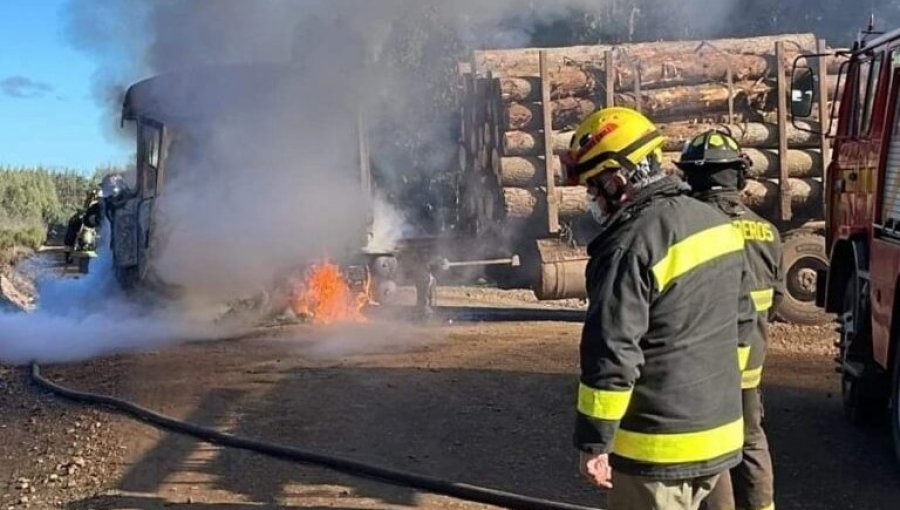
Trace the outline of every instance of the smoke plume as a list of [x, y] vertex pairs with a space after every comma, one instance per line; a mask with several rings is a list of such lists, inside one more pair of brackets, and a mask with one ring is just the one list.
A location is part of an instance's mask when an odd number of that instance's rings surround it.
[[[192, 303], [222, 302], [267, 289], [282, 271], [312, 259], [338, 258], [365, 245], [369, 215], [374, 215], [377, 246], [391, 245], [405, 235], [433, 234], [453, 227], [453, 200], [445, 200], [452, 189], [458, 130], [455, 67], [472, 49], [727, 36], [816, 30], [836, 44], [850, 41], [847, 19], [866, 18], [839, 0], [816, 2], [669, 0], [255, 0], [70, 0], [63, 10], [70, 43], [96, 60], [95, 96], [107, 113], [103, 126], [116, 129], [124, 92], [130, 84], [157, 74], [201, 70], [216, 64], [246, 65], [246, 72], [231, 79], [158, 88], [154, 98], [180, 118], [203, 121], [173, 128], [164, 192], [157, 202], [153, 273], [162, 280], [179, 287]], [[34, 316], [0, 316], [0, 359], [18, 361], [33, 359], [71, 360], [122, 349], [145, 348], [163, 342], [223, 334], [181, 308], [149, 311], [125, 303], [111, 286], [108, 257], [96, 276], [80, 281], [42, 284], [41, 310]], [[366, 112], [372, 143], [373, 171], [386, 204], [373, 204], [358, 186], [358, 113]], [[259, 69], [268, 64], [290, 65], [296, 72], [277, 80]], [[897, 16], [897, 1], [872, 2], [886, 17]], [[116, 130], [120, 142], [134, 144], [132, 130]]]
[[[274, 64], [294, 66], [298, 74], [284, 78], [265, 77], [260, 67], [247, 66], [246, 76], [224, 76], [246, 84], [226, 85], [211, 79], [208, 87], [181, 81], [153, 90], [154, 100], [190, 123], [173, 123], [164, 194], [160, 197], [153, 270], [163, 281], [180, 286], [192, 295], [211, 299], [236, 298], [266, 287], [278, 272], [306, 260], [341, 254], [365, 244], [366, 219], [374, 213], [375, 239], [381, 246], [396, 241], [394, 233], [408, 232], [421, 214], [415, 210], [389, 214], [391, 206], [374, 207], [359, 189], [356, 129], [358, 112], [366, 112], [373, 133], [373, 161], [386, 196], [410, 199], [410, 179], [426, 181], [448, 172], [456, 152], [452, 121], [426, 110], [435, 106], [435, 83], [446, 85], [447, 72], [467, 47], [527, 45], [539, 22], [561, 18], [591, 3], [583, 0], [548, 2], [478, 2], [318, 0], [215, 1], [102, 2], [75, 0], [67, 8], [72, 43], [99, 59], [98, 98], [115, 111], [120, 103], [108, 103], [109, 91], [121, 90], [129, 83], [154, 74], [195, 70], [218, 64]], [[417, 59], [418, 78], [403, 72], [403, 58]], [[434, 28], [446, 36], [437, 41], [424, 31]], [[260, 96], [279, 99], [260, 105]], [[247, 95], [234, 94], [243, 86]]]

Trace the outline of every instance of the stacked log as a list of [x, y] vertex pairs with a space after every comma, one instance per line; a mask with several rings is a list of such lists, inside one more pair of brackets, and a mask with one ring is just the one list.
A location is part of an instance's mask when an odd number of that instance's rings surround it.
[[[821, 214], [823, 186], [822, 181], [815, 179], [791, 179], [787, 180], [791, 193], [791, 204], [792, 210], [801, 217], [813, 217]], [[773, 180], [751, 180], [741, 194], [746, 205], [764, 217], [771, 217], [777, 214], [779, 191], [779, 183]]]
[[[819, 177], [822, 163], [821, 149], [790, 149], [786, 159], [789, 178], [812, 178]], [[746, 148], [742, 151], [748, 156], [752, 164], [747, 175], [750, 179], [778, 178], [780, 174], [780, 161], [778, 149], [768, 149]], [[665, 152], [663, 156], [663, 167], [674, 167], [674, 163], [680, 159], [680, 152]]]
[[[606, 52], [610, 50], [632, 56], [636, 60], [649, 61], [651, 55], [664, 55], [668, 58], [694, 54], [721, 53], [728, 55], [752, 55], [773, 56], [776, 42], [784, 42], [787, 50], [786, 59], [793, 59], [793, 55], [804, 53], [814, 53], [816, 49], [816, 37], [812, 34], [786, 34], [748, 38], [720, 39], [713, 41], [676, 41], [641, 43], [614, 46], [606, 45], [579, 46], [559, 48], [548, 48], [548, 62], [551, 67], [557, 68], [573, 62], [603, 65]], [[474, 54], [474, 71], [479, 74], [490, 72], [500, 76], [522, 76], [537, 75], [539, 71], [537, 56], [541, 49], [537, 48], [496, 50], [479, 51]]]
[[[545, 189], [537, 188], [504, 187], [503, 189], [506, 219], [515, 220], [533, 220], [546, 214], [547, 197]], [[587, 212], [586, 201], [586, 188], [577, 186], [570, 187], [560, 187], [556, 189], [556, 198], [559, 205], [559, 213], [561, 221], [571, 221]]]
[[[546, 193], [538, 188], [528, 188], [503, 187], [506, 218], [515, 221], [532, 221], [546, 214]], [[792, 209], [800, 215], [805, 216], [815, 215], [821, 206], [823, 188], [822, 181], [815, 179], [800, 179], [792, 178], [788, 181], [792, 194]], [[759, 214], [769, 216], [776, 214], [778, 206], [779, 184], [773, 180], [751, 180], [741, 194], [746, 204]], [[587, 212], [585, 202], [586, 188], [581, 186], [556, 188], [556, 193], [561, 221], [571, 221]]]
[[[817, 40], [813, 34], [792, 34], [741, 39], [644, 43], [616, 46], [585, 46], [546, 49], [546, 91], [542, 90], [539, 49], [476, 51], [464, 74], [474, 84], [466, 85], [467, 104], [459, 159], [467, 172], [491, 183], [480, 192], [482, 202], [497, 201], [489, 215], [479, 214], [482, 223], [511, 221], [546, 225], [549, 198], [556, 202], [560, 221], [569, 222], [585, 213], [583, 188], [566, 186], [557, 156], [570, 147], [575, 128], [583, 118], [612, 99], [615, 105], [638, 109], [656, 121], [667, 140], [663, 149], [663, 167], [672, 173], [684, 143], [711, 127], [728, 131], [741, 143], [753, 164], [749, 176], [754, 180], [745, 191], [746, 202], [766, 217], [776, 216], [781, 173], [777, 124], [772, 121], [777, 104], [777, 73], [776, 42], [785, 42], [784, 67], [789, 71], [797, 55], [816, 52]], [[787, 128], [788, 151], [784, 159], [795, 213], [819, 217], [822, 159], [818, 122], [799, 122]], [[836, 78], [839, 63], [833, 58], [826, 70], [828, 104], [841, 96]], [[548, 98], [550, 136], [544, 136], [544, 93]], [[554, 180], [554, 197], [547, 197], [548, 176]]]
[[[778, 147], [778, 128], [777, 124], [754, 122], [739, 124], [730, 124], [726, 123], [716, 124], [689, 122], [676, 122], [658, 126], [666, 137], [664, 151], [681, 151], [685, 142], [710, 129], [719, 129], [731, 134], [742, 147], [764, 148]], [[790, 148], [814, 148], [819, 145], [819, 123], [799, 122], [787, 125], [787, 140]]]
[[[517, 130], [504, 132], [502, 146], [505, 156], [527, 156], [535, 154], [542, 154], [544, 151], [544, 137], [539, 133]], [[552, 147], [554, 153], [559, 154], [567, 150], [570, 145], [574, 131], [559, 131], [552, 134]]]

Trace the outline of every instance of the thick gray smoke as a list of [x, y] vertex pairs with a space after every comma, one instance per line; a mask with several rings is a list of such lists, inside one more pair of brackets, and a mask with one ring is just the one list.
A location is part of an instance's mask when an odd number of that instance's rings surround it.
[[[409, 143], [379, 143], [373, 148], [374, 164], [387, 188], [384, 196], [397, 196], [397, 177], [415, 166], [427, 175], [448, 172], [456, 150], [450, 120], [425, 111], [436, 91], [426, 87], [463, 55], [459, 48], [526, 45], [539, 25], [597, 5], [586, 0], [539, 2], [507, 0], [491, 2], [465, 1], [358, 0], [170, 1], [116, 3], [74, 0], [68, 8], [73, 43], [99, 58], [102, 98], [145, 76], [218, 64], [274, 63], [295, 65], [301, 75], [283, 83], [259, 76], [237, 77], [258, 85], [243, 97], [219, 82], [199, 91], [196, 83], [153, 90], [157, 101], [191, 122], [170, 126], [184, 135], [171, 146], [164, 194], [159, 202], [158, 246], [153, 267], [162, 280], [181, 286], [195, 296], [217, 299], [241, 297], [269, 285], [278, 272], [303, 261], [361, 247], [368, 213], [376, 214], [374, 239], [381, 245], [391, 245], [393, 234], [414, 231], [397, 223], [400, 215], [383, 215], [391, 206], [372, 207], [357, 185], [356, 112], [366, 111], [373, 132], [409, 139]], [[444, 67], [422, 65], [418, 83], [391, 67], [416, 45]], [[458, 47], [429, 44], [429, 35], [403, 29], [442, 29]], [[259, 104], [260, 94], [281, 98], [275, 103]], [[257, 67], [248, 67], [247, 75], [259, 72]]]
[[[212, 81], [207, 93], [199, 93], [196, 86], [161, 88], [156, 99], [174, 106], [178, 117], [205, 121], [174, 129], [164, 193], [159, 200], [154, 272], [166, 282], [180, 285], [195, 302], [227, 301], [269, 287], [280, 271], [322, 256], [339, 257], [362, 246], [368, 214], [375, 214], [377, 246], [389, 246], [398, 236], [425, 233], [417, 212], [383, 204], [373, 205], [358, 187], [357, 112], [366, 111], [373, 140], [373, 167], [384, 183], [380, 192], [388, 202], [403, 196], [408, 182], [437, 180], [454, 167], [458, 122], [453, 118], [455, 65], [472, 49], [710, 35], [741, 31], [726, 24], [738, 0], [489, 0], [71, 0], [63, 10], [71, 43], [97, 60], [96, 96], [108, 113], [103, 125], [116, 127], [123, 93], [130, 84], [160, 73], [200, 69], [213, 64], [248, 64], [246, 75], [235, 81], [247, 84], [257, 79], [261, 88], [244, 95], [232, 93], [242, 85]], [[0, 316], [0, 359], [61, 361], [225, 333], [186, 311], [148, 310], [124, 304], [110, 285], [109, 272], [97, 266], [98, 276], [79, 282], [45, 283], [38, 315]], [[284, 80], [271, 79], [250, 69], [267, 64], [290, 64], [301, 71]], [[431, 195], [404, 196], [432, 211]], [[121, 143], [134, 143], [129, 130], [118, 130]], [[219, 119], [209, 115], [217, 103]]]

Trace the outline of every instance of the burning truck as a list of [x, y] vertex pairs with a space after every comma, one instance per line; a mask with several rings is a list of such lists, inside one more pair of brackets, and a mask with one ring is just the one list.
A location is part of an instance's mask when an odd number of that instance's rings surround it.
[[[221, 165], [233, 168], [244, 150], [266, 152], [267, 164], [290, 164], [292, 139], [284, 136], [264, 149], [251, 147], [261, 142], [257, 132], [273, 124], [296, 137], [308, 136], [298, 117], [309, 115], [307, 107], [291, 111], [290, 106], [304, 85], [302, 69], [290, 63], [249, 64], [219, 64], [158, 75], [132, 85], [123, 97], [122, 124], [129, 123], [136, 141], [135, 178], [106, 202], [111, 228], [111, 248], [116, 279], [125, 289], [146, 288], [176, 297], [182, 289], [158, 270], [158, 260], [174, 242], [171, 232], [174, 223], [182, 220], [166, 213], [183, 186], [208, 187], [210, 183], [187, 177], [202, 167]], [[254, 304], [283, 309], [286, 303], [295, 313], [322, 322], [360, 316], [358, 312], [365, 304], [391, 302], [400, 283], [415, 283], [419, 302], [424, 308], [433, 302], [436, 273], [458, 267], [516, 263], [516, 256], [483, 257], [485, 240], [465, 236], [439, 235], [385, 240], [374, 231], [379, 221], [375, 198], [379, 184], [373, 175], [365, 117], [350, 107], [331, 115], [343, 116], [342, 143], [353, 148], [356, 164], [344, 165], [341, 178], [354, 189], [334, 195], [346, 202], [361, 201], [359, 229], [336, 243], [310, 251], [286, 264], [272, 268], [274, 283], [254, 294]], [[232, 253], [197, 253], [198, 257], [230, 257]], [[247, 174], [262, 170], [248, 157]], [[205, 171], [207, 179], [217, 180], [216, 171]], [[308, 238], [309, 245], [322, 241], [313, 235]], [[228, 145], [221, 142], [223, 130], [228, 136]], [[330, 212], [322, 211], [323, 224]], [[267, 207], [263, 196], [258, 207]]]
[[[116, 280], [126, 290], [143, 289], [168, 297], [182, 297], [187, 290], [185, 283], [165, 272], [166, 249], [190, 239], [176, 229], [189, 215], [208, 216], [209, 233], [195, 227], [189, 236], [235, 236], [235, 242], [225, 245], [263, 251], [268, 247], [238, 240], [253, 233], [247, 229], [272, 230], [297, 223], [284, 222], [279, 226], [268, 225], [264, 219], [292, 214], [279, 209], [285, 201], [273, 205], [261, 191], [277, 192], [281, 182], [302, 182], [301, 178], [253, 184], [271, 177], [268, 167], [297, 165], [298, 154], [291, 152], [292, 137], [305, 135], [300, 117], [304, 112], [289, 109], [295, 95], [304, 85], [300, 68], [289, 64], [215, 64], [158, 75], [132, 85], [124, 95], [121, 122], [132, 130], [136, 143], [135, 173], [104, 201], [110, 228], [110, 248]], [[392, 290], [396, 265], [394, 257], [361, 251], [358, 247], [367, 245], [364, 220], [357, 231], [342, 223], [340, 242], [317, 239], [330, 230], [326, 218], [315, 218], [319, 227], [311, 232], [298, 232], [292, 237], [308, 237], [310, 246], [320, 241], [322, 245], [296, 251], [296, 259], [268, 258], [273, 284], [248, 290], [246, 296], [230, 296], [229, 302], [252, 303], [254, 308], [286, 308], [314, 322], [323, 323], [346, 319], [362, 319], [359, 310], [373, 298], [386, 299]], [[221, 213], [228, 210], [230, 200], [243, 193], [255, 193], [254, 202], [242, 201], [244, 217], [254, 212], [246, 206], [274, 209], [271, 214], [254, 216], [233, 226], [218, 225], [236, 218], [204, 212], [213, 203]], [[191, 257], [198, 259], [197, 269], [202, 269], [203, 259], [213, 263], [222, 258], [240, 258], [242, 253], [220, 253], [202, 248], [202, 241], [196, 241], [200, 248]], [[242, 267], [239, 260], [222, 270], [218, 276], [229, 279]], [[359, 175], [352, 173], [336, 180], [359, 185]], [[274, 124], [283, 135], [275, 137], [264, 131]], [[314, 192], [297, 193], [297, 201], [309, 199]], [[356, 138], [357, 123], [352, 123], [350, 136]], [[356, 119], [355, 113], [348, 109], [346, 119]], [[277, 236], [290, 237], [292, 232], [277, 232]], [[312, 206], [302, 213], [309, 217]], [[351, 244], [356, 250], [342, 249]]]

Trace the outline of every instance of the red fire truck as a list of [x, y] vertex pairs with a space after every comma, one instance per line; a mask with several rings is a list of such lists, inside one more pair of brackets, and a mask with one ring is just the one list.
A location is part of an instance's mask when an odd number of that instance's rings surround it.
[[819, 272], [817, 280], [817, 303], [827, 311], [837, 313], [840, 332], [838, 370], [842, 375], [843, 406], [849, 418], [857, 423], [880, 419], [889, 411], [896, 455], [900, 459], [900, 299], [895, 299], [900, 282], [900, 29], [885, 33], [874, 32], [872, 22], [848, 53], [797, 60], [790, 108], [795, 119], [810, 116], [822, 89], [819, 71], [825, 58], [844, 57], [839, 79], [846, 82], [839, 106], [829, 115], [820, 104], [820, 118], [832, 120], [833, 144], [833, 151], [826, 177], [825, 199], [826, 241], [831, 260], [830, 268]]

